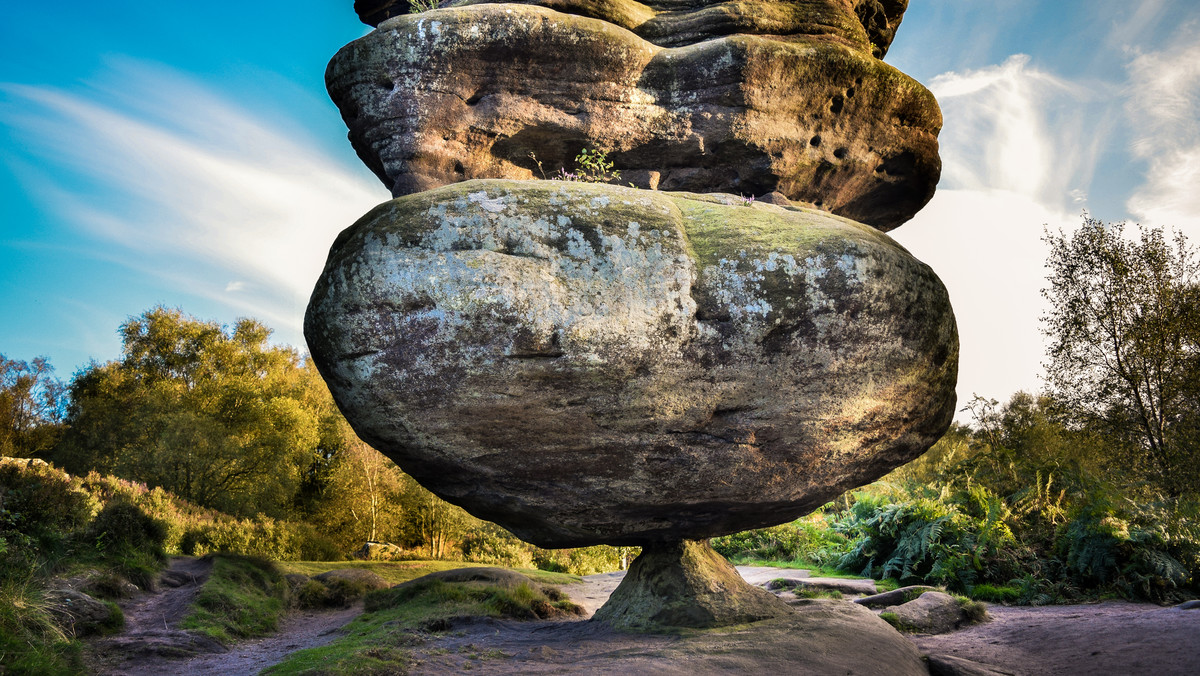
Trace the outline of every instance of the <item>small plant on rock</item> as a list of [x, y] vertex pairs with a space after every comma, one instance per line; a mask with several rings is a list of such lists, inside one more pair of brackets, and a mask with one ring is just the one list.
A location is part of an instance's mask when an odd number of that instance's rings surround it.
[[439, 0], [409, 0], [410, 12], [411, 14], [415, 14], [439, 8], [440, 2]]

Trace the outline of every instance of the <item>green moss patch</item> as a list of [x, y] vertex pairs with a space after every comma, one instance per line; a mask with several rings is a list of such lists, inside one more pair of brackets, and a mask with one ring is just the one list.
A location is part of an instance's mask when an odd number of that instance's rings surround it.
[[274, 632], [287, 606], [288, 588], [282, 573], [274, 563], [257, 557], [222, 554], [214, 556], [214, 564], [210, 575], [196, 596], [193, 612], [182, 621], [181, 627], [200, 631], [225, 644], [231, 643], [237, 639], [261, 636]]

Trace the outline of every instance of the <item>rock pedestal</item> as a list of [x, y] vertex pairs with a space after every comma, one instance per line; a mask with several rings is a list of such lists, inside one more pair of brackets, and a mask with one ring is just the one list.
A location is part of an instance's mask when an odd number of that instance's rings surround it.
[[628, 572], [609, 600], [593, 617], [618, 629], [647, 630], [686, 627], [698, 628], [734, 625], [790, 615], [792, 611], [787, 604], [766, 590], [746, 583], [731, 564], [701, 540], [648, 544], [630, 567]]

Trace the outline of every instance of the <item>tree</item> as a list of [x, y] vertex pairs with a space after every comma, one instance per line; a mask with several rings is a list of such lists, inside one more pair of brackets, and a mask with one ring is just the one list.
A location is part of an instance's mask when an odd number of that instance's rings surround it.
[[53, 368], [45, 358], [35, 358], [30, 362], [11, 360], [0, 353], [0, 456], [19, 457], [31, 457], [42, 454], [54, 446], [62, 431], [62, 422], [65, 411], [65, 386], [53, 374]]
[[1048, 383], [1056, 398], [1084, 424], [1105, 429], [1127, 449], [1129, 467], [1174, 496], [1200, 489], [1200, 455], [1196, 454], [1200, 421], [1200, 268], [1185, 236], [1177, 233], [1169, 240], [1160, 228], [1140, 228], [1137, 238], [1128, 237], [1123, 224], [1108, 224], [1086, 217], [1082, 228], [1070, 234], [1048, 232], [1044, 238], [1050, 248], [1048, 286], [1042, 293], [1051, 306], [1042, 319], [1044, 332], [1051, 341], [1046, 367]]
[[290, 348], [269, 345], [270, 330], [253, 319], [241, 319], [230, 329], [185, 315], [180, 310], [156, 307], [120, 326], [123, 345], [121, 359], [103, 364], [93, 363], [72, 381], [66, 433], [52, 456], [68, 471], [81, 474], [93, 469], [162, 487], [198, 504], [245, 517], [259, 512], [278, 518], [292, 515], [308, 477], [332, 458], [331, 448], [343, 444], [335, 418], [341, 419], [317, 371]]
[[321, 526], [323, 533], [329, 537], [344, 551], [348, 552], [358, 548], [364, 541], [387, 541], [400, 538], [404, 512], [401, 505], [407, 478], [394, 463], [348, 431], [346, 444], [333, 455], [324, 474], [320, 497], [310, 518]]

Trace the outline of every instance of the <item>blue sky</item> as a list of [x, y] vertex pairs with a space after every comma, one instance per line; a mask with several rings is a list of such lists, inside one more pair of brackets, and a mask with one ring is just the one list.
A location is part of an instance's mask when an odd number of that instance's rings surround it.
[[[325, 63], [341, 45], [365, 33], [348, 0], [175, 3], [123, 0], [101, 3], [66, 0], [56, 3], [11, 3], [0, 32], [0, 351], [17, 360], [47, 355], [64, 378], [89, 361], [119, 355], [118, 324], [158, 303], [226, 323], [252, 315], [275, 329], [277, 341], [303, 347], [300, 324], [307, 298], [334, 235], [388, 194], [356, 158], [322, 83]], [[1043, 227], [1074, 229], [1085, 209], [1097, 218], [1178, 227], [1200, 244], [1200, 10], [1192, 0], [912, 0], [887, 61], [931, 87], [944, 108], [943, 177], [933, 203], [892, 235], [943, 276], [955, 305], [963, 344], [959, 394], [963, 403], [974, 393], [1005, 400], [1014, 390], [1040, 387]]]

